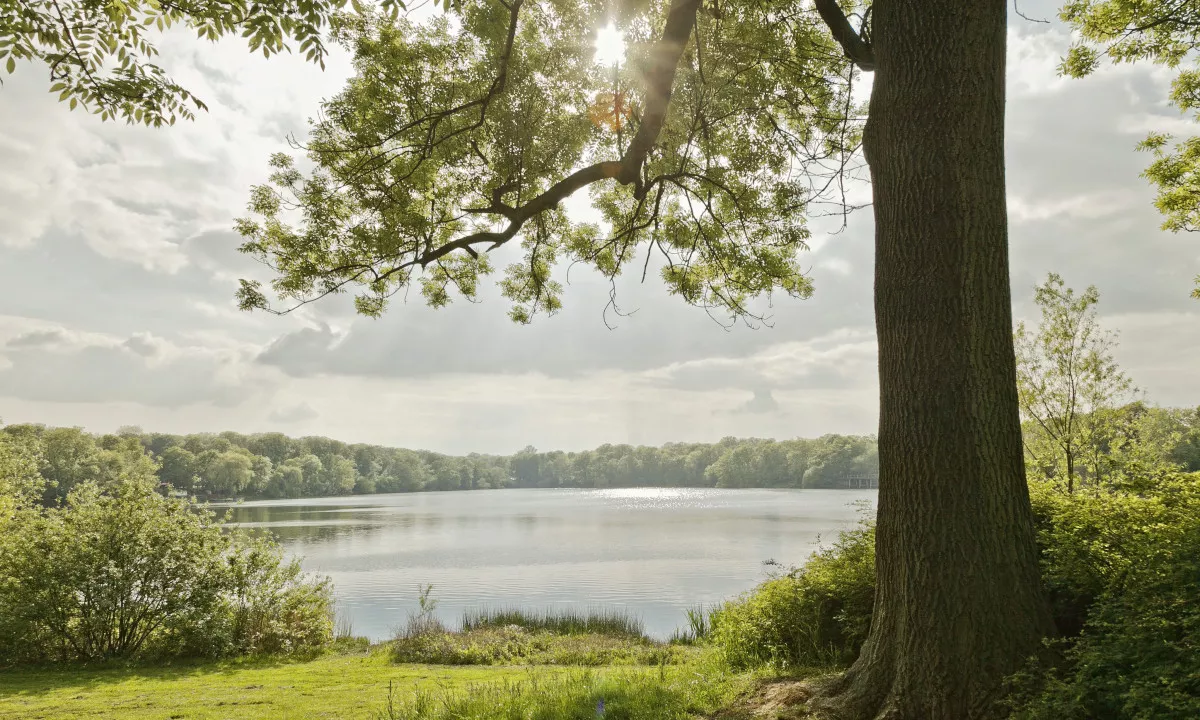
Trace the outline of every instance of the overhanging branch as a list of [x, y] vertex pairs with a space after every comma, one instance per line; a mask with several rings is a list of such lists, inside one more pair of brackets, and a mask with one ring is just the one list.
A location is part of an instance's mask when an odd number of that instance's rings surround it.
[[552, 208], [580, 189], [598, 181], [617, 177], [623, 166], [618, 160], [597, 163], [577, 171], [556, 183], [527, 203], [517, 208], [507, 208], [504, 214], [511, 219], [503, 231], [484, 231], [471, 234], [432, 249], [397, 267], [385, 274], [381, 278], [415, 265], [424, 266], [458, 249], [463, 249], [475, 255], [473, 245], [488, 244], [487, 250], [495, 249], [514, 237], [527, 220]]
[[491, 205], [485, 208], [469, 208], [471, 213], [492, 213], [506, 218], [508, 222], [504, 230], [477, 232], [416, 254], [412, 259], [397, 266], [380, 277], [384, 278], [409, 267], [418, 266], [423, 267], [459, 248], [476, 255], [475, 245], [486, 244], [491, 251], [511, 240], [528, 220], [555, 206], [580, 189], [601, 180], [615, 179], [622, 184], [636, 184], [635, 194], [640, 198], [646, 191], [640, 180], [643, 164], [660, 136], [668, 110], [678, 65], [693, 29], [702, 0], [674, 0], [668, 12], [663, 34], [650, 53], [651, 61], [645, 73], [646, 91], [645, 110], [638, 131], [620, 160], [600, 162], [576, 171], [524, 204], [514, 208], [502, 202], [499, 193], [493, 193]]
[[865, 18], [862, 32], [856, 31], [838, 5], [836, 0], [815, 0], [815, 6], [822, 19], [828, 27], [833, 37], [843, 49], [845, 55], [863, 71], [873, 71], [875, 67], [875, 60], [872, 47], [865, 37], [867, 22]]
[[650, 65], [646, 72], [646, 105], [641, 124], [623, 159], [624, 167], [617, 179], [623, 184], [636, 183], [644, 160], [657, 140], [666, 118], [678, 65], [695, 23], [701, 0], [674, 0], [669, 10], [663, 34], [651, 52]]

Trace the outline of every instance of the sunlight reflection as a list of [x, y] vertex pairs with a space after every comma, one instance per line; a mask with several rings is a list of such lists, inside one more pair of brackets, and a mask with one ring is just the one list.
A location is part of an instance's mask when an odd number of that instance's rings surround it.
[[614, 24], [611, 23], [605, 27], [598, 30], [595, 45], [595, 62], [608, 66], [616, 65], [623, 61], [625, 53], [625, 44], [622, 32], [616, 28]]

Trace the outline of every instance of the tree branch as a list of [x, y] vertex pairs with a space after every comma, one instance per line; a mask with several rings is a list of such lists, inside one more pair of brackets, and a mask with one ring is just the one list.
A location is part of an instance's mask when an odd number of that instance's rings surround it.
[[874, 71], [875, 61], [871, 44], [865, 39], [866, 25], [865, 18], [862, 32], [855, 31], [848, 19], [837, 4], [837, 0], [815, 0], [815, 6], [822, 19], [828, 27], [832, 35], [842, 48], [846, 56], [863, 71]]
[[517, 208], [506, 208], [501, 212], [511, 219], [503, 231], [482, 231], [471, 234], [416, 255], [412, 260], [401, 264], [381, 275], [379, 279], [383, 279], [395, 273], [417, 265], [423, 267], [457, 249], [464, 249], [474, 255], [473, 245], [488, 243], [488, 250], [492, 250], [502, 245], [516, 235], [526, 221], [543, 212], [552, 208], [580, 189], [600, 180], [616, 178], [624, 165], [618, 161], [605, 161], [588, 166], [571, 174], [525, 204]]
[[662, 36], [651, 52], [651, 60], [646, 72], [645, 108], [640, 126], [623, 158], [623, 167], [617, 179], [623, 184], [631, 184], [637, 181], [644, 160], [657, 140], [666, 118], [678, 65], [695, 23], [701, 0], [673, 0], [667, 18]]
[[668, 111], [677, 68], [697, 17], [702, 0], [674, 0], [669, 11], [662, 36], [651, 52], [651, 62], [646, 71], [646, 101], [642, 122], [628, 149], [619, 161], [605, 161], [588, 166], [569, 175], [523, 205], [513, 207], [501, 202], [502, 193], [494, 193], [490, 207], [467, 209], [473, 213], [493, 213], [503, 216], [509, 221], [504, 230], [476, 232], [422, 253], [382, 275], [381, 279], [412, 266], [423, 266], [460, 248], [474, 254], [474, 245], [487, 244], [490, 251], [511, 240], [529, 219], [552, 208], [583, 187], [605, 179], [614, 179], [623, 184], [637, 184], [635, 195], [640, 199], [648, 189], [639, 180], [645, 160], [660, 135]]

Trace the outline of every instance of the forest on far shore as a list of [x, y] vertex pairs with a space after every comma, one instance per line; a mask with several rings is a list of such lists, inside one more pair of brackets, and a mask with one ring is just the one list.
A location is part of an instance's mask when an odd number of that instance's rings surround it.
[[878, 463], [874, 436], [826, 435], [816, 439], [773, 440], [725, 438], [715, 443], [671, 443], [658, 447], [605, 444], [593, 450], [540, 452], [530, 446], [513, 455], [450, 455], [427, 451], [348, 443], [324, 437], [290, 437], [281, 433], [241, 434], [232, 432], [173, 435], [126, 427], [112, 434], [95, 435], [78, 428], [11, 423], [0, 431], [36, 447], [50, 503], [65, 497], [76, 485], [93, 480], [105, 486], [137, 463], [153, 464], [159, 480], [171, 489], [202, 498], [291, 498], [357, 494], [509, 488], [706, 487], [846, 487], [846, 478], [876, 475]]
[[[113, 434], [94, 435], [77, 428], [12, 423], [0, 429], [14, 439], [33, 444], [40, 459], [40, 473], [47, 482], [47, 503], [54, 504], [82, 482], [95, 481], [105, 486], [139, 463], [151, 466], [164, 487], [201, 498], [291, 498], [358, 494], [510, 488], [708, 487], [729, 488], [847, 488], [847, 479], [878, 476], [876, 437], [828, 434], [819, 438], [783, 440], [725, 438], [715, 443], [671, 443], [658, 447], [605, 444], [593, 450], [540, 452], [531, 446], [509, 456], [474, 454], [455, 456], [428, 451], [346, 443], [325, 437], [290, 437], [280, 433], [242, 434], [231, 432], [178, 435], [145, 432], [129, 426]], [[1160, 436], [1139, 438], [1164, 445], [1172, 461], [1187, 471], [1200, 471], [1200, 409], [1157, 408], [1136, 401], [1118, 411], [1128, 432]]]

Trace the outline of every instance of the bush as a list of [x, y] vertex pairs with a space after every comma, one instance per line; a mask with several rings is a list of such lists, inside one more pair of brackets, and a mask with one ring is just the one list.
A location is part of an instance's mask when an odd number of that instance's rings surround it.
[[1039, 520], [1044, 576], [1064, 638], [1058, 644], [1062, 659], [1056, 666], [1033, 663], [1013, 679], [1010, 701], [1015, 717], [1023, 720], [1109, 718], [1116, 720], [1168, 720], [1200, 717], [1200, 475], [1177, 476], [1142, 495], [1106, 492], [1065, 496], [1047, 487], [1033, 486], [1033, 496]]
[[712, 614], [709, 635], [724, 659], [734, 668], [747, 668], [764, 665], [785, 669], [842, 665], [853, 661], [867, 635], [874, 599], [874, 525], [865, 521], [855, 530], [843, 532], [833, 546], [813, 554], [807, 564], [784, 575], [769, 580], [747, 595], [723, 605]]
[[207, 617], [184, 617], [169, 627], [163, 645], [172, 654], [215, 657], [233, 655], [309, 653], [325, 647], [333, 641], [332, 585], [327, 578], [310, 578], [303, 573], [297, 560], [285, 560], [279, 546], [267, 540], [238, 534], [231, 537], [221, 570], [222, 591], [214, 611]]
[[288, 651], [318, 647], [329, 642], [332, 632], [332, 601], [328, 582], [305, 579], [296, 563], [285, 563], [278, 548], [266, 541], [225, 534], [211, 514], [181, 501], [161, 497], [147, 478], [127, 475], [102, 491], [94, 482], [76, 486], [61, 508], [22, 507], [6, 524], [6, 552], [0, 555], [0, 651], [9, 662], [59, 661]]
[[[1044, 582], [1060, 635], [1053, 650], [1010, 679], [1009, 708], [1021, 720], [1150, 720], [1200, 717], [1200, 474], [1166, 473], [1115, 489], [1090, 487], [1070, 495], [1043, 481], [1030, 482]], [[838, 545], [814, 555], [805, 567], [764, 583], [753, 592], [722, 607], [713, 616], [710, 637], [726, 661], [736, 669], [764, 665], [785, 669], [846, 664], [855, 657], [869, 629], [873, 598], [873, 530], [868, 524], [842, 536]]]

